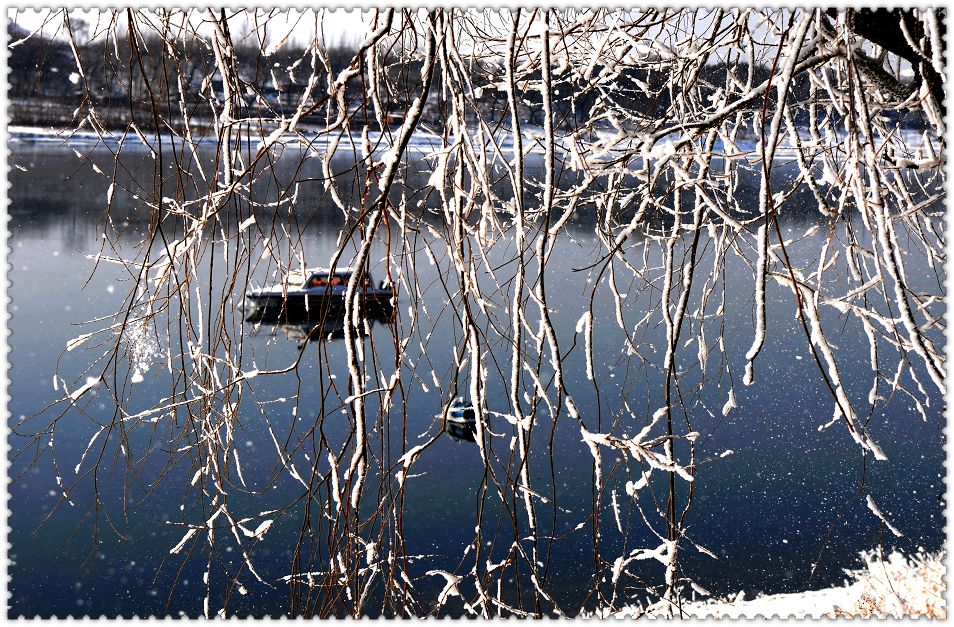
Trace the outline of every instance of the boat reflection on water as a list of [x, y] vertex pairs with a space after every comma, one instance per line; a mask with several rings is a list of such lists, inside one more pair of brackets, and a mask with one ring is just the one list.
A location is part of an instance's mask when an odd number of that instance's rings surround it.
[[[309, 342], [343, 340], [345, 336], [345, 318], [343, 314], [329, 314], [322, 320], [311, 320], [303, 318], [261, 319], [246, 320], [256, 323], [255, 328], [269, 329], [272, 335], [277, 335], [280, 331], [290, 341], [302, 344]], [[393, 319], [390, 311], [370, 311], [361, 316], [360, 323], [355, 327], [357, 337], [363, 337], [369, 335], [375, 324], [387, 324]]]
[[468, 425], [450, 422], [447, 422], [445, 432], [449, 436], [456, 441], [461, 442], [463, 441], [475, 443], [476, 441], [476, 425], [472, 424]]

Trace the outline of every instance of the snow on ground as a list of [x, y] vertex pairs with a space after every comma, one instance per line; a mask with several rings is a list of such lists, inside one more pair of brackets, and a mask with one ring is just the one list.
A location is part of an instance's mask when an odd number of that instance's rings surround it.
[[[102, 145], [117, 148], [122, 141], [125, 148], [147, 148], [158, 143], [155, 135], [150, 133], [136, 134], [112, 131], [100, 134], [95, 132], [11, 125], [8, 129], [10, 143], [15, 144], [65, 144], [76, 148]], [[599, 153], [588, 155], [589, 162], [605, 160], [612, 161], [639, 148], [642, 136], [600, 129], [588, 141], [576, 136], [556, 135], [556, 149], [565, 153], [572, 152], [571, 146], [586, 147]], [[353, 153], [361, 150], [361, 133], [346, 131], [328, 135], [308, 131], [277, 136], [277, 145], [285, 147], [306, 147], [312, 151], [326, 151], [334, 139], [338, 149]], [[454, 137], [444, 140], [441, 136], [418, 129], [412, 135], [406, 151], [425, 157], [433, 156], [447, 145], [454, 145]], [[542, 156], [545, 152], [542, 128], [534, 125], [521, 125], [525, 156]], [[512, 133], [500, 130], [496, 135], [493, 143], [487, 141], [485, 148], [492, 154], [512, 156], [514, 149]], [[675, 134], [658, 139], [651, 150], [645, 150], [644, 157], [658, 159], [676, 149], [673, 143], [679, 136]], [[927, 139], [921, 131], [899, 130], [911, 154], [918, 154]], [[748, 140], [738, 140], [733, 148], [733, 153], [740, 151], [755, 160], [757, 154], [757, 143], [755, 137]], [[783, 138], [776, 150], [776, 158], [791, 159], [795, 153], [787, 138]], [[377, 153], [387, 148], [380, 131], [370, 131], [367, 137]], [[260, 138], [253, 132], [241, 138], [257, 147], [261, 146]], [[198, 140], [198, 146], [215, 147], [214, 136]], [[713, 149], [716, 155], [726, 153], [726, 148], [719, 139]], [[845, 139], [845, 134], [829, 139], [832, 144]], [[802, 139], [808, 143], [807, 136]]]
[[[682, 607], [682, 615], [694, 618], [749, 618], [758, 617], [805, 618], [868, 617], [887, 618], [922, 617], [946, 619], [944, 553], [919, 553], [908, 558], [895, 550], [883, 560], [873, 551], [862, 553], [865, 566], [859, 570], [845, 570], [848, 578], [843, 586], [799, 593], [767, 595], [746, 601], [742, 592], [733, 597], [703, 601], [685, 602]], [[667, 615], [665, 601], [649, 606], [630, 606], [603, 616], [617, 618], [650, 617], [663, 617]]]

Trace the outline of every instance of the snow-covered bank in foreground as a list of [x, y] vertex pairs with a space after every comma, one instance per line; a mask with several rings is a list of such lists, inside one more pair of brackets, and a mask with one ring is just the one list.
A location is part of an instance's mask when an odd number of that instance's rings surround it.
[[[799, 593], [768, 595], [745, 601], [742, 593], [730, 598], [687, 602], [682, 605], [682, 616], [700, 618], [734, 618], [771, 617], [792, 618], [875, 617], [893, 618], [912, 617], [946, 618], [944, 573], [944, 553], [919, 553], [909, 558], [895, 551], [882, 560], [875, 552], [862, 553], [865, 567], [859, 570], [845, 570], [848, 578], [843, 586]], [[650, 606], [630, 606], [602, 616], [618, 618], [641, 617], [662, 617], [667, 615], [666, 606], [660, 603]]]

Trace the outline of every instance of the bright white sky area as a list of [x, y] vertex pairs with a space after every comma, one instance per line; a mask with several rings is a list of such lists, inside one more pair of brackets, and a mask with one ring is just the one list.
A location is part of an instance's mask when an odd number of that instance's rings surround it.
[[[372, 14], [366, 11], [337, 9], [293, 10], [277, 10], [257, 10], [252, 19], [244, 13], [230, 12], [236, 16], [230, 21], [233, 37], [240, 38], [253, 35], [266, 46], [276, 44], [287, 39], [287, 44], [304, 46], [314, 38], [316, 30], [321, 32], [321, 38], [330, 48], [338, 44], [358, 43], [364, 39]], [[37, 31], [44, 36], [65, 37], [64, 16], [63, 9], [17, 9], [11, 8], [7, 10], [8, 19], [31, 32]], [[95, 37], [107, 29], [112, 19], [119, 19], [121, 28], [126, 19], [125, 10], [118, 9], [69, 9], [70, 20], [81, 20], [88, 25], [88, 35]], [[196, 9], [189, 13], [189, 23], [200, 32], [208, 32], [208, 10]], [[156, 20], [156, 16], [148, 11], [138, 11], [140, 19]], [[213, 9], [217, 14], [220, 9]]]
[[[314, 40], [316, 31], [327, 48], [342, 44], [356, 45], [365, 39], [374, 15], [373, 11], [318, 8], [305, 10], [297, 9], [258, 9], [253, 12], [226, 8], [233, 40], [239, 42], [250, 41], [265, 50], [278, 48], [283, 42], [298, 47], [304, 47]], [[116, 31], [121, 35], [125, 33], [126, 9], [118, 7], [113, 9], [68, 9], [78, 39], [94, 38], [109, 30], [111, 20], [118, 20]], [[16, 22], [30, 32], [37, 31], [46, 36], [65, 38], [64, 9], [8, 9], [8, 19]], [[685, 20], [661, 26], [657, 35], [661, 42], [671, 44], [674, 40], [683, 38], [689, 33], [708, 34], [712, 28], [711, 11], [703, 10], [700, 17], [687, 15]], [[191, 9], [187, 14], [177, 10], [173, 18], [175, 25], [187, 21], [189, 28], [205, 35], [211, 35], [208, 9]], [[771, 31], [778, 26], [763, 22], [755, 13], [750, 19], [750, 27], [771, 42], [775, 38]], [[483, 26], [492, 30], [496, 27], [505, 32], [510, 25], [492, 12], [483, 16], [486, 22]], [[153, 31], [161, 28], [158, 16], [150, 10], [140, 10], [136, 12], [137, 20], [154, 24]], [[75, 20], [82, 20], [87, 26], [86, 32], [78, 33]], [[461, 33], [460, 37], [465, 46], [468, 33]], [[608, 17], [609, 24], [614, 24], [617, 17]], [[758, 49], [758, 54], [770, 54], [766, 50]], [[778, 17], [780, 21], [787, 13], [783, 10]], [[732, 16], [725, 16], [724, 20], [731, 22]], [[531, 25], [531, 35], [537, 30]], [[217, 15], [221, 9], [213, 8]]]
[[[270, 54], [283, 46], [306, 47], [314, 40], [317, 32], [319, 40], [329, 49], [343, 44], [351, 48], [364, 40], [370, 29], [374, 14], [373, 10], [316, 8], [312, 9], [225, 9], [233, 41], [237, 43], [251, 43]], [[76, 38], [84, 43], [87, 38], [97, 38], [110, 30], [112, 20], [116, 21], [115, 32], [122, 36], [126, 31], [127, 16], [125, 8], [118, 7], [111, 9], [68, 8]], [[63, 9], [11, 9], [7, 10], [8, 20], [14, 21], [31, 33], [35, 32], [48, 37], [66, 38]], [[668, 47], [691, 34], [706, 35], [712, 31], [711, 11], [703, 10], [699, 15], [687, 14], [684, 19], [661, 26], [655, 34], [657, 40]], [[756, 13], [749, 17], [749, 27], [764, 44], [756, 49], [757, 58], [765, 64], [771, 61], [777, 39], [775, 34], [790, 13], [783, 9], [768, 20]], [[188, 25], [185, 36], [194, 31], [210, 37], [209, 8], [174, 11], [172, 21], [176, 28]], [[134, 15], [141, 25], [151, 24], [143, 29], [157, 31], [162, 28], [159, 16], [153, 10], [137, 10]], [[491, 11], [484, 16], [484, 28], [506, 31], [509, 26]], [[909, 63], [897, 59], [903, 76], [911, 74]], [[461, 42], [466, 47], [467, 33], [460, 33]], [[730, 14], [723, 17], [723, 26], [733, 19]], [[610, 24], [615, 23], [617, 17], [606, 17]], [[712, 58], [713, 63], [724, 55], [720, 54]], [[223, 9], [212, 8], [216, 15]], [[531, 25], [530, 35], [536, 30]]]

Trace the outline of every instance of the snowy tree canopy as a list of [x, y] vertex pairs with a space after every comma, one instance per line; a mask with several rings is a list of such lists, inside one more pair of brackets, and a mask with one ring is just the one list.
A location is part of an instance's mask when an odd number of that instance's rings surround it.
[[[722, 418], [744, 410], [747, 390], [792, 384], [762, 366], [780, 319], [792, 320], [831, 407], [816, 426], [845, 432], [845, 442], [872, 463], [892, 463], [868, 422], [886, 399], [903, 395], [928, 420], [945, 388], [944, 318], [944, 14], [937, 10], [760, 10], [756, 9], [540, 10], [387, 9], [365, 14], [361, 41], [332, 55], [323, 40], [325, 11], [304, 12], [297, 23], [309, 41], [267, 26], [274, 15], [265, 11], [167, 10], [105, 12], [78, 37], [67, 15], [53, 46], [82, 95], [72, 110], [73, 133], [101, 136], [115, 154], [113, 171], [102, 170], [104, 235], [95, 264], [118, 264], [132, 280], [120, 308], [98, 333], [80, 336], [64, 350], [89, 350], [90, 369], [64, 392], [62, 406], [82, 406], [93, 389], [117, 408], [89, 444], [64, 491], [91, 490], [98, 469], [120, 461], [158, 483], [185, 473], [185, 498], [205, 514], [186, 523], [169, 559], [207, 560], [205, 614], [228, 613], [208, 585], [219, 545], [231, 542], [244, 558], [240, 572], [225, 573], [231, 584], [289, 585], [292, 615], [428, 615], [453, 602], [472, 615], [578, 615], [554, 592], [548, 565], [559, 507], [555, 480], [536, 478], [554, 464], [553, 433], [567, 427], [592, 463], [592, 510], [573, 512], [594, 548], [590, 603], [607, 610], [625, 604], [636, 585], [677, 613], [681, 591], [697, 585], [681, 567], [681, 553], [716, 550], [696, 543], [686, 523], [697, 475], [732, 451], [702, 446]], [[240, 302], [249, 288], [316, 265], [365, 269], [397, 286], [386, 359], [364, 329], [358, 281], [348, 285], [342, 347], [346, 376], [322, 379], [322, 407], [297, 407], [290, 426], [272, 417], [290, 406], [261, 394], [270, 379], [293, 376], [316, 349], [305, 344], [289, 363], [249, 363]], [[475, 441], [484, 469], [473, 541], [440, 568], [418, 568], [402, 537], [404, 499], [456, 396], [469, 398], [476, 414]], [[295, 483], [299, 498], [256, 508], [259, 492], [242, 472], [246, 423], [239, 415], [263, 418], [274, 480]], [[337, 249], [306, 257], [297, 216], [308, 193], [334, 204], [341, 226]], [[581, 295], [576, 304], [555, 306], [553, 276], [581, 223], [596, 241], [587, 267], [573, 267]], [[258, 571], [255, 548], [285, 520], [295, 520], [295, 558], [278, 584]], [[171, 387], [147, 406], [135, 394], [144, 336], [168, 339], [168, 354], [152, 355]], [[608, 363], [624, 361], [652, 375], [646, 395], [608, 395]], [[146, 238], [131, 242], [109, 218], [120, 201], [152, 216]], [[442, 413], [425, 432], [401, 429], [416, 398], [438, 394]], [[866, 362], [852, 362], [837, 339], [847, 324], [867, 338]], [[151, 181], [123, 177], [123, 159], [135, 149], [154, 162]], [[602, 537], [612, 527], [626, 538], [634, 526], [651, 530], [652, 545], [612, 545]], [[646, 560], [661, 564], [661, 585], [644, 584], [631, 573]], [[722, 317], [744, 301], [747, 328], [727, 332]], [[325, 439], [323, 421], [347, 416], [348, 438]], [[862, 485], [872, 515], [900, 534], [877, 504], [879, 495]], [[446, 291], [447, 308], [439, 313], [421, 305], [434, 290]], [[134, 431], [163, 434], [130, 452], [125, 443]], [[515, 573], [528, 588], [517, 603], [504, 590]], [[448, 354], [454, 370], [435, 372], [428, 355]], [[29, 49], [36, 37], [11, 38], [11, 58]], [[454, 345], [428, 340], [440, 324], [448, 324]], [[501, 511], [490, 538], [482, 504]], [[434, 264], [438, 281], [419, 281], [423, 264]], [[36, 437], [53, 440], [56, 418]], [[104, 501], [97, 516], [122, 506]]]

